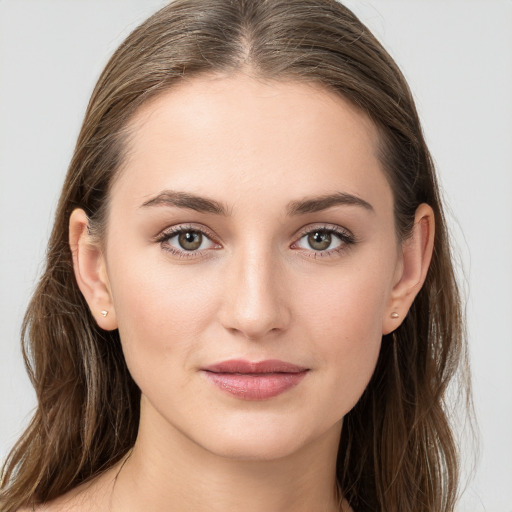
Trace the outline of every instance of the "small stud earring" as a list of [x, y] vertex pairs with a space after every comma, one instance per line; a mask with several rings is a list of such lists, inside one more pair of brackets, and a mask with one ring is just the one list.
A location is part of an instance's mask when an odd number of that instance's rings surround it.
[[399, 318], [399, 314], [396, 312], [394, 312], [390, 314], [391, 318], [395, 319]]
[[103, 317], [106, 317], [108, 315], [108, 311], [106, 310], [101, 310], [101, 312], [100, 312]]

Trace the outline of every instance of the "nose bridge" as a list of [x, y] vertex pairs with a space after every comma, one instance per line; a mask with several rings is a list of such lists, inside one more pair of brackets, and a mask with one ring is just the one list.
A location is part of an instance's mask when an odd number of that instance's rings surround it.
[[233, 252], [230, 264], [229, 275], [229, 280], [224, 308], [223, 323], [225, 328], [232, 331], [236, 331], [251, 339], [258, 339], [269, 333], [285, 329], [289, 320], [289, 311], [286, 303], [282, 287], [282, 270], [280, 262], [269, 243], [258, 243], [254, 240]]

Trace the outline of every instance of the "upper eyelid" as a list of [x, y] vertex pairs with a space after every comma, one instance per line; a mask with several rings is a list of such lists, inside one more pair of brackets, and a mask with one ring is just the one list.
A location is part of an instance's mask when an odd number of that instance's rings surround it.
[[338, 231], [349, 232], [346, 228], [340, 226], [329, 224], [325, 224], [319, 223], [321, 224], [317, 224], [309, 225], [301, 229], [302, 232], [307, 233], [315, 230], [319, 230], [332, 231], [334, 232]]
[[175, 235], [185, 231], [195, 231], [199, 232], [207, 237], [212, 241], [218, 243], [218, 237], [210, 230], [203, 226], [196, 226], [192, 224], [181, 224], [176, 226], [171, 226], [161, 231], [154, 239], [158, 241], [166, 238], [170, 238]]
[[[155, 238], [156, 238], [163, 234], [176, 233], [188, 230], [193, 231], [198, 231], [213, 238], [221, 238], [214, 234], [211, 230], [204, 226], [195, 225], [192, 223], [187, 224], [180, 224], [163, 229]], [[309, 233], [315, 230], [321, 230], [346, 233], [352, 235], [351, 231], [344, 227], [332, 224], [321, 223], [319, 224], [314, 224], [305, 226], [296, 231], [294, 236], [298, 236]]]
[[307, 226], [303, 228], [298, 232], [296, 236], [302, 237], [316, 230], [321, 231], [326, 231], [331, 232], [335, 234], [341, 235], [345, 235], [351, 238], [355, 238], [352, 232], [348, 229], [338, 225], [328, 224], [319, 224]]

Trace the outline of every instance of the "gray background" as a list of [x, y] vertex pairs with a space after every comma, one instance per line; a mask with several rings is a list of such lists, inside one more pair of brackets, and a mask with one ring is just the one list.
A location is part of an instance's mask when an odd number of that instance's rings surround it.
[[[475, 474], [459, 507], [459, 512], [512, 512], [512, 115], [512, 1], [506, 0], [354, 0], [346, 2], [372, 29], [401, 66], [415, 95], [429, 145], [437, 164], [461, 264], [460, 273], [465, 289], [475, 400], [480, 430], [480, 457]], [[35, 399], [24, 370], [18, 343], [20, 322], [41, 266], [58, 195], [90, 93], [106, 60], [129, 31], [164, 2], [160, 0], [0, 0], [0, 461], [28, 421]], [[463, 455], [467, 474], [473, 458], [472, 451], [465, 447]]]

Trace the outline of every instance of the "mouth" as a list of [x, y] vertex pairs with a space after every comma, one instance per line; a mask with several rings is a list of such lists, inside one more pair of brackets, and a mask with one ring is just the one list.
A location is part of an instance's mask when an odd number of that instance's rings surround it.
[[242, 360], [229, 360], [200, 369], [206, 377], [221, 390], [237, 398], [245, 400], [266, 400], [277, 396], [298, 385], [307, 374], [309, 369], [286, 362], [277, 360], [269, 360], [257, 362], [253, 362]]

